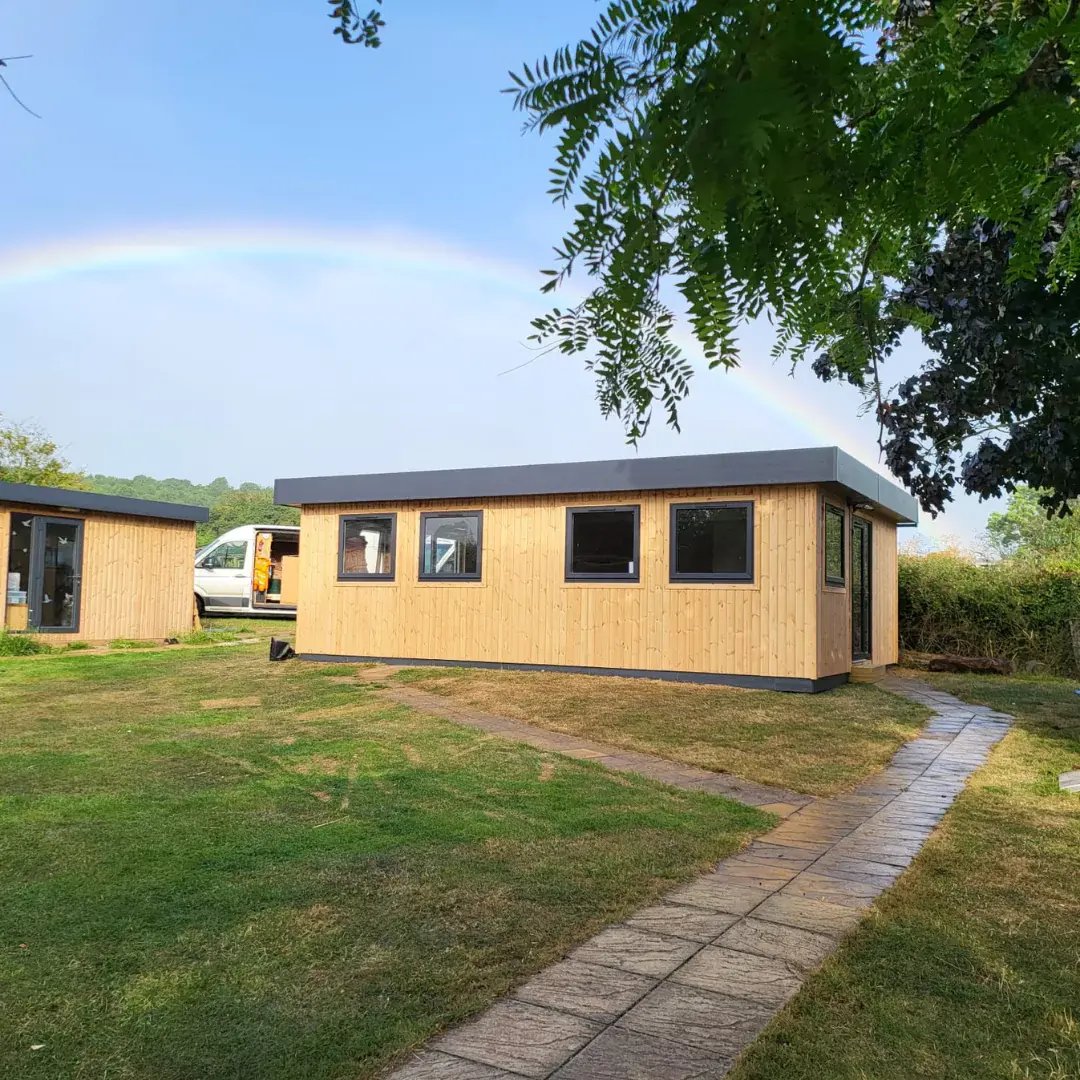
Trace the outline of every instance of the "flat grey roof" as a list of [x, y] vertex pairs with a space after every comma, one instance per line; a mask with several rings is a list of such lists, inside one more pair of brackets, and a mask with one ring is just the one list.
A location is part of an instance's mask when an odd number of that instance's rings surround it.
[[209, 509], [200, 506], [139, 499], [70, 489], [4, 482], [0, 482], [0, 502], [47, 506], [55, 508], [118, 514], [182, 521], [203, 522], [209, 519]]
[[278, 479], [275, 483], [275, 502], [295, 506], [355, 503], [485, 498], [512, 496], [592, 493], [806, 483], [837, 485], [857, 499], [866, 501], [894, 516], [899, 523], [916, 524], [918, 508], [914, 497], [835, 446], [800, 449], [545, 464], [447, 470]]

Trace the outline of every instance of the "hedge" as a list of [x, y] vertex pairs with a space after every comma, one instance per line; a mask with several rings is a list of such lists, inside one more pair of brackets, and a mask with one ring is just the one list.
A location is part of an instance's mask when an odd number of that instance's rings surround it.
[[1070, 631], [1070, 621], [1080, 619], [1080, 569], [1067, 565], [1035, 567], [1013, 559], [982, 567], [952, 553], [938, 553], [925, 556], [900, 556], [899, 565], [900, 648], [921, 652], [1009, 658], [1020, 667], [1032, 662], [1044, 664], [1047, 671], [1072, 676], [1080, 670]]

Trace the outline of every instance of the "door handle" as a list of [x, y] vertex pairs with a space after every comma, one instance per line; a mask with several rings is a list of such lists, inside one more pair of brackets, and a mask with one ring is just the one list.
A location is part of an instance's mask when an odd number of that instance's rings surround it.
[[232, 576], [235, 578], [244, 578], [246, 575], [242, 572], [238, 573], [234, 573]]

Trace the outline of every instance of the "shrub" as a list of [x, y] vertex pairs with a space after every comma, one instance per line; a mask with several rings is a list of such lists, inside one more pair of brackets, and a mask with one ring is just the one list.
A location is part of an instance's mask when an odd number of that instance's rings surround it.
[[1034, 566], [1014, 559], [982, 567], [950, 552], [922, 556], [900, 556], [899, 565], [900, 647], [914, 651], [1008, 658], [1019, 665], [1032, 661], [1044, 663], [1049, 671], [1070, 676], [1078, 671], [1078, 661], [1072, 646], [1070, 620], [1080, 619], [1080, 569], [1066, 565]]
[[50, 647], [31, 635], [10, 633], [0, 628], [0, 656], [26, 656], [48, 651]]

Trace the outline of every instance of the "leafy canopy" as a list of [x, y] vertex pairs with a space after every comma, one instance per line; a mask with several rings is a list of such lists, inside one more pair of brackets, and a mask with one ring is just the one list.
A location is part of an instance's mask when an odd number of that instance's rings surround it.
[[67, 460], [60, 454], [58, 445], [39, 428], [31, 424], [22, 424], [7, 420], [0, 413], [0, 480], [7, 482], [80, 489], [86, 486], [82, 474], [71, 468]]
[[1038, 490], [1020, 486], [1012, 493], [1006, 510], [989, 515], [987, 534], [993, 549], [1002, 556], [1040, 565], [1050, 563], [1070, 565], [1080, 570], [1080, 515], [1074, 514], [1064, 517], [1048, 517], [1041, 500], [1042, 495]]
[[[377, 7], [370, 10], [366, 15], [362, 15], [352, 0], [328, 0], [332, 9], [329, 16], [337, 23], [333, 31], [345, 44], [362, 44], [366, 47], [376, 48], [381, 45], [380, 32], [384, 25], [384, 21]], [[375, 0], [375, 4], [381, 4], [381, 0]]]
[[141, 474], [131, 478], [124, 478], [95, 474], [86, 478], [89, 489], [102, 493], [169, 502], [208, 506], [210, 510], [209, 520], [197, 526], [197, 544], [201, 547], [223, 533], [239, 525], [254, 524], [299, 524], [299, 511], [292, 507], [274, 505], [273, 489], [247, 481], [234, 488], [225, 477], [219, 477], [206, 484], [198, 484], [188, 480], [176, 478], [158, 479]]
[[[966, 488], [991, 495], [1020, 475], [1069, 495], [1080, 487], [1080, 474], [1054, 473], [1038, 452], [1049, 444], [1058, 459], [1075, 434], [1046, 422], [1017, 431], [1054, 394], [1058, 355], [1043, 358], [1035, 384], [997, 385], [1023, 333], [999, 337], [985, 322], [999, 320], [1002, 289], [1030, 335], [1040, 330], [1028, 304], [1061, 308], [1056, 290], [1069, 285], [1080, 265], [1069, 158], [1080, 137], [1071, 66], [1077, 38], [1076, 3], [1016, 4], [835, 2], [795, 5], [749, 0], [621, 0], [608, 6], [590, 37], [516, 74], [515, 100], [531, 127], [560, 132], [551, 194], [574, 206], [575, 222], [560, 247], [549, 290], [583, 267], [593, 286], [583, 303], [536, 320], [537, 340], [570, 352], [593, 350], [602, 409], [623, 416], [631, 439], [643, 433], [658, 400], [674, 424], [691, 369], [673, 339], [672, 289], [679, 294], [711, 367], [737, 364], [736, 328], [764, 312], [778, 325], [777, 354], [819, 353], [819, 375], [841, 374], [869, 389], [882, 422], [887, 461], [933, 512], [944, 505], [956, 480], [953, 458], [983, 436], [962, 470]], [[942, 289], [926, 284], [945, 260], [984, 259], [991, 281], [974, 320], [959, 328]], [[878, 370], [908, 326], [917, 326], [945, 363], [886, 398]], [[943, 240], [997, 236], [997, 250], [943, 253]], [[943, 387], [957, 387], [957, 359], [971, 384], [938, 414]], [[1059, 218], [1048, 249], [1048, 227]]]
[[[931, 355], [920, 372], [877, 400], [887, 462], [932, 511], [943, 507], [957, 481], [968, 491], [988, 497], [1013, 488], [1018, 480], [1038, 488], [1042, 512], [1068, 513], [1070, 499], [1080, 488], [1080, 278], [1062, 278], [1049, 287], [1055, 240], [1068, 217], [1063, 210], [1048, 226], [1039, 272], [1033, 279], [1012, 274], [1019, 234], [985, 220], [968, 229], [953, 229], [902, 287], [887, 289], [875, 329], [880, 357], [888, 356], [909, 324], [917, 326]], [[826, 349], [815, 362], [814, 368], [824, 380], [838, 374], [867, 389], [873, 385], [874, 367], [844, 367], [843, 356]], [[1080, 175], [1080, 159], [1071, 159], [1068, 166]], [[1072, 193], [1059, 204], [1071, 213]]]
[[[280, 524], [297, 525], [300, 519], [299, 512], [295, 507], [275, 505], [272, 489], [246, 484], [237, 489], [226, 493], [211, 505], [209, 522], [200, 531], [200, 544], [203, 543], [239, 525], [258, 524], [276, 525]], [[206, 541], [201, 539], [205, 533]]]
[[[577, 272], [589, 280], [586, 299], [535, 320], [535, 342], [585, 359], [596, 375], [602, 411], [620, 416], [632, 441], [643, 435], [658, 405], [673, 426], [694, 371], [673, 336], [677, 313], [684, 310], [711, 368], [738, 364], [737, 328], [763, 314], [777, 325], [776, 353], [798, 361], [812, 353], [822, 377], [842, 376], [864, 387], [881, 420], [887, 461], [933, 512], [943, 507], [955, 484], [989, 495], [1027, 479], [1045, 489], [1045, 506], [1062, 510], [1066, 496], [1080, 494], [1080, 472], [1064, 467], [1075, 449], [1076, 364], [1066, 342], [1080, 321], [1071, 284], [1080, 268], [1080, 227], [1072, 210], [1075, 153], [1080, 133], [1074, 76], [1080, 0], [977, 4], [967, 0], [819, 0], [802, 5], [766, 0], [615, 0], [606, 5], [588, 36], [512, 73], [514, 102], [531, 130], [555, 132], [557, 143], [549, 193], [574, 214], [545, 287], [552, 293]], [[936, 358], [919, 377], [888, 392], [879, 371], [908, 327], [923, 333]], [[928, 282], [945, 264], [978, 295], [954, 295]], [[998, 341], [992, 324], [1004, 315], [1025, 324]], [[1055, 323], [1050, 354], [1036, 357], [1047, 317]], [[955, 391], [939, 416], [936, 397], [947, 388]], [[954, 299], [976, 315], [957, 322]], [[1063, 394], [1056, 417], [1043, 413]]]

